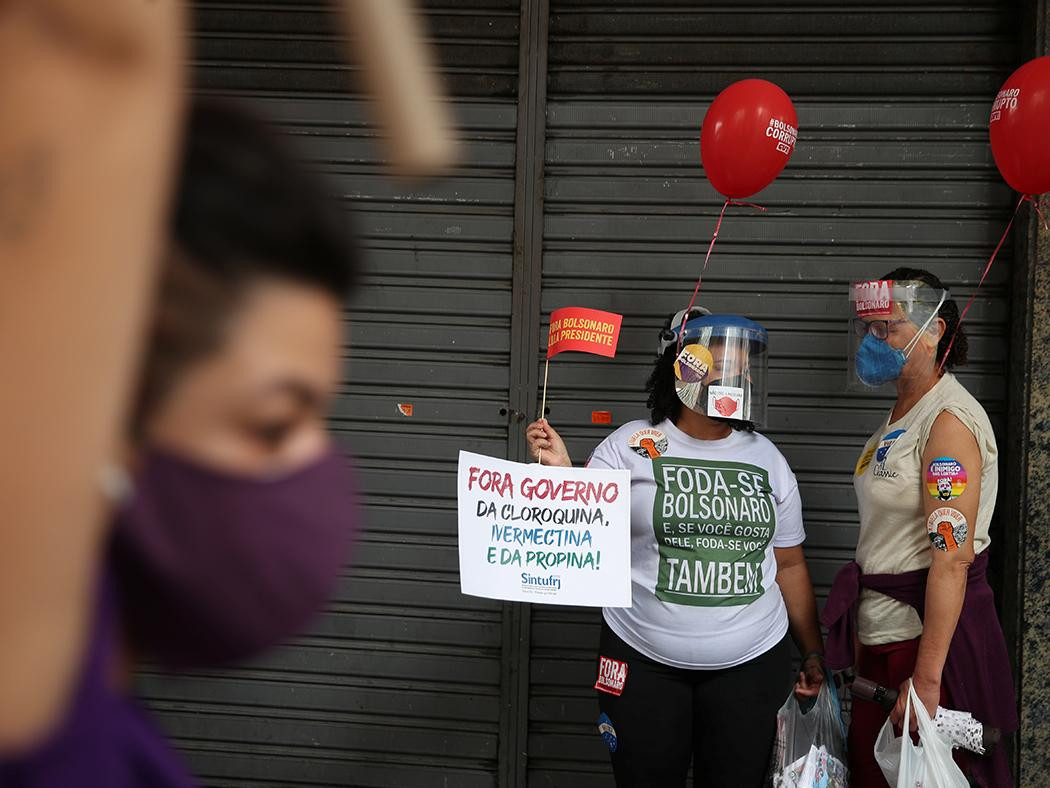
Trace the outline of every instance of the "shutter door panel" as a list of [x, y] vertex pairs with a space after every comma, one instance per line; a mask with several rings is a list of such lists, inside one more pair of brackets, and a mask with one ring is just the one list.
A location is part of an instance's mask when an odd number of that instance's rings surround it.
[[[400, 182], [389, 177], [367, 102], [349, 92], [356, 69], [342, 62], [344, 43], [334, 38], [327, 4], [316, 1], [277, 4], [204, 2], [197, 8], [196, 73], [199, 91], [246, 97], [272, 120], [307, 166], [320, 172], [341, 199], [354, 208], [354, 224], [368, 255], [364, 285], [348, 309], [345, 375], [331, 418], [337, 441], [354, 454], [366, 525], [335, 598], [305, 635], [246, 666], [173, 678], [144, 669], [140, 687], [203, 782], [215, 786], [455, 786], [490, 788], [496, 784], [503, 646], [503, 606], [459, 594], [454, 479], [459, 448], [502, 457], [507, 452], [507, 418], [498, 414], [508, 397], [518, 40], [517, 0], [478, 0], [467, 10], [454, 1], [424, 3], [424, 25], [437, 46], [442, 77], [452, 97], [462, 139], [461, 160], [450, 178], [433, 182]], [[413, 404], [411, 419], [398, 412], [397, 403]]]
[[[542, 311], [578, 304], [625, 314], [616, 361], [574, 354], [560, 356], [551, 364], [548, 406], [576, 461], [581, 462], [610, 429], [590, 423], [592, 410], [611, 411], [614, 425], [647, 415], [643, 388], [654, 360], [657, 332], [664, 317], [687, 303], [723, 200], [706, 181], [700, 166], [699, 131], [705, 109], [718, 91], [737, 78], [761, 77], [773, 80], [791, 94], [799, 114], [799, 146], [779, 180], [752, 199], [769, 209], [763, 214], [741, 206], [727, 211], [699, 301], [713, 310], [745, 313], [766, 325], [771, 335], [769, 422], [764, 431], [784, 452], [799, 479], [805, 509], [809, 565], [821, 600], [839, 567], [852, 556], [858, 528], [851, 476], [860, 448], [890, 406], [886, 398], [845, 393], [847, 283], [905, 265], [933, 270], [964, 302], [1004, 227], [1013, 197], [995, 170], [987, 142], [988, 103], [1016, 60], [1015, 4], [922, 2], [875, 4], [767, 2], [740, 8], [668, 1], [602, 5], [582, 0], [551, 0]], [[595, 658], [600, 620], [597, 611], [532, 607], [529, 786], [608, 785], [608, 756], [596, 731]], [[1004, 346], [1009, 312], [1009, 248], [967, 318], [972, 363], [959, 375], [1001, 428], [1005, 410]]]

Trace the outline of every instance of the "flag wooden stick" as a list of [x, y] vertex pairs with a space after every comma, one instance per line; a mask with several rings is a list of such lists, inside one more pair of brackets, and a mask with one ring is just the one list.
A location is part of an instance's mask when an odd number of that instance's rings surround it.
[[547, 392], [547, 388], [549, 365], [549, 357], [545, 364], [545, 368], [542, 399], [538, 419], [543, 419], [545, 414], [545, 405]]
[[[545, 367], [542, 399], [538, 419], [544, 419], [546, 397], [549, 366], [549, 356], [545, 363]], [[542, 466], [542, 449], [537, 449], [537, 460]]]

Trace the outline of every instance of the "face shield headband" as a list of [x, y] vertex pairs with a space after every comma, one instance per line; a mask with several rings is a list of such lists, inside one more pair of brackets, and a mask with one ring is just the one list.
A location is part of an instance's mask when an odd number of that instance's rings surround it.
[[702, 307], [694, 307], [688, 310], [680, 310], [670, 319], [668, 327], [660, 331], [657, 356], [661, 356], [672, 344], [676, 344], [684, 322], [700, 317], [711, 315], [710, 310]]

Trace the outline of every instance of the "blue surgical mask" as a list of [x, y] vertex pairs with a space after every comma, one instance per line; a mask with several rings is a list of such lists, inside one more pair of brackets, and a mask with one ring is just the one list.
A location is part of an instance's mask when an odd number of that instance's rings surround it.
[[879, 386], [899, 378], [908, 357], [904, 351], [890, 346], [887, 341], [878, 339], [870, 334], [866, 334], [856, 352], [855, 362], [856, 372], [861, 382], [872, 387]]

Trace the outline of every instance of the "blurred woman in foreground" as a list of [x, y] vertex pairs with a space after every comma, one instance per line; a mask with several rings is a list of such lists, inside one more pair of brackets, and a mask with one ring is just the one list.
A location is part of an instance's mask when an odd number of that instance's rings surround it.
[[352, 284], [358, 263], [343, 218], [263, 126], [250, 117], [221, 106], [197, 105], [190, 114], [175, 206], [173, 241], [167, 257], [128, 449], [127, 474], [111, 471], [107, 491], [116, 498], [117, 514], [106, 558], [95, 579], [86, 660], [78, 671], [72, 705], [55, 731], [28, 753], [0, 760], [0, 783], [7, 788], [57, 788], [73, 785], [104, 788], [191, 786], [193, 780], [135, 701], [123, 690], [124, 646], [175, 668], [218, 663], [246, 657], [295, 633], [332, 592], [356, 520], [343, 458], [330, 447], [323, 416], [339, 379], [342, 339], [342, 300]]

